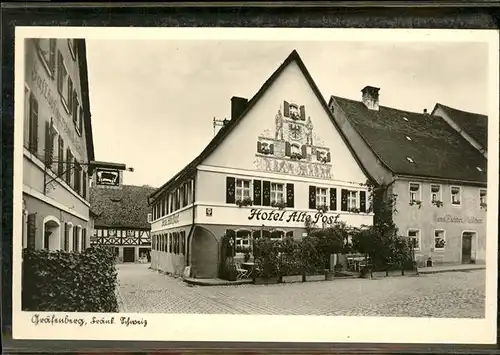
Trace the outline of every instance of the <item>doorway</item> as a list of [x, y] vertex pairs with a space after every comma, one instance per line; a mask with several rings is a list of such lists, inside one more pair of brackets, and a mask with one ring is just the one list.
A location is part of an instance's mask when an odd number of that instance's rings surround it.
[[123, 254], [123, 261], [126, 262], [135, 262], [135, 248], [133, 247], [124, 247]]
[[475, 232], [463, 232], [462, 235], [462, 264], [471, 264], [473, 261], [472, 253], [473, 247], [473, 243], [475, 239]]

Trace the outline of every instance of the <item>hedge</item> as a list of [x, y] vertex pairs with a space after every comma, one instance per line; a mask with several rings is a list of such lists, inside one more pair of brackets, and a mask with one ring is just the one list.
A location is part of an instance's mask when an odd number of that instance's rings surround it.
[[106, 247], [91, 247], [81, 253], [58, 251], [24, 249], [23, 254], [22, 297], [22, 310], [27, 311], [53, 311], [76, 312], [118, 312], [118, 303], [116, 295], [117, 276], [115, 255]]

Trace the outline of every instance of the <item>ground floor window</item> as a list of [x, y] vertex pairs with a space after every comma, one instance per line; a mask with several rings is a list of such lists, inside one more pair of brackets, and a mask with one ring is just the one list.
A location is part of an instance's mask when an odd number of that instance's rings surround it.
[[411, 244], [415, 251], [420, 249], [420, 231], [418, 230], [413, 229], [408, 231], [408, 236], [410, 240]]
[[435, 230], [434, 233], [434, 249], [439, 251], [440, 250], [444, 250], [445, 248], [446, 243], [445, 236], [445, 231], [443, 230]]
[[54, 217], [48, 217], [44, 219], [43, 228], [43, 248], [49, 250], [55, 250], [60, 249], [60, 224], [58, 220]]
[[251, 249], [251, 245], [250, 241], [251, 237], [251, 232], [248, 230], [240, 230], [236, 232], [236, 244], [235, 242], [236, 253], [243, 254], [250, 250]]

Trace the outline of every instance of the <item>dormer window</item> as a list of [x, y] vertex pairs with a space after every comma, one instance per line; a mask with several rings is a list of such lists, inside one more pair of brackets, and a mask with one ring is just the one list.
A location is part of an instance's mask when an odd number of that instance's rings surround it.
[[413, 163], [414, 163], [414, 160], [412, 158], [408, 157], [406, 158], [408, 162]]
[[483, 169], [479, 167], [476, 167], [478, 171], [483, 172]]
[[407, 117], [403, 117], [403, 120], [408, 121], [408, 118]]
[[406, 136], [406, 139], [409, 141], [413, 140], [408, 136]]

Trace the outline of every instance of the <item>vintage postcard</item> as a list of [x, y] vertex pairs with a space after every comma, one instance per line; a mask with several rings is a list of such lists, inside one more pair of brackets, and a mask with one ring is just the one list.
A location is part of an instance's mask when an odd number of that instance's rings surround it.
[[13, 331], [14, 339], [44, 339], [301, 342], [496, 343], [498, 201], [499, 39], [496, 31], [434, 30], [269, 29], [20, 27], [16, 29], [15, 64], [15, 163]]

